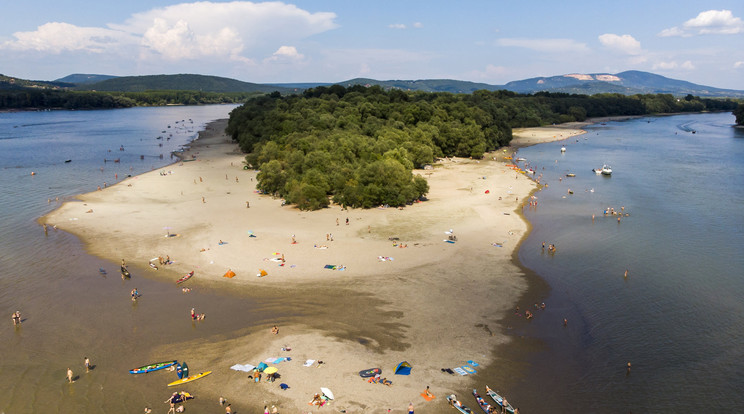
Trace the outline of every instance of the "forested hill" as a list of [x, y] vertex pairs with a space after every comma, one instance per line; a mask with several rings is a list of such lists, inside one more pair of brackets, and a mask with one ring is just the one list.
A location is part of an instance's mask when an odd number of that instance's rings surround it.
[[223, 93], [254, 92], [269, 93], [275, 91], [286, 93], [292, 92], [292, 89], [273, 86], [239, 81], [234, 79], [212, 76], [189, 74], [177, 74], [172, 75], [127, 76], [111, 78], [98, 82], [81, 84], [77, 86], [78, 90], [112, 91], [121, 92], [139, 92], [161, 90], [193, 91]]
[[227, 131], [247, 155], [248, 164], [259, 169], [258, 190], [281, 197], [303, 209], [325, 208], [331, 201], [345, 206], [368, 208], [384, 204], [399, 206], [420, 199], [428, 192], [428, 185], [422, 177], [412, 174], [412, 169], [431, 163], [438, 157], [451, 156], [482, 158], [485, 152], [510, 144], [512, 127], [526, 127], [583, 120], [587, 117], [712, 110], [734, 110], [737, 102], [695, 98], [676, 99], [671, 95], [639, 95], [631, 97], [614, 94], [592, 96], [542, 93], [531, 95], [521, 95], [507, 91], [479, 91], [469, 94], [406, 92], [396, 89], [386, 91], [379, 87], [333, 85], [306, 90], [302, 95], [283, 96], [277, 93], [255, 98], [231, 112]]

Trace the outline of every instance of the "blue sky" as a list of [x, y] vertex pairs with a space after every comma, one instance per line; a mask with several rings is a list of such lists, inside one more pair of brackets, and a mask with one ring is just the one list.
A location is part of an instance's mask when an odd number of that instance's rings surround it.
[[136, 0], [28, 0], [3, 2], [0, 29], [0, 73], [25, 79], [52, 80], [74, 73], [108, 74], [117, 76], [186, 73], [223, 76], [256, 83], [289, 82], [336, 82], [362, 76], [381, 80], [449, 78], [496, 84], [533, 77], [580, 73], [616, 73], [627, 70], [641, 70], [709, 86], [744, 90], [744, 1], [562, 1], [406, 1], [299, 0], [291, 2]]

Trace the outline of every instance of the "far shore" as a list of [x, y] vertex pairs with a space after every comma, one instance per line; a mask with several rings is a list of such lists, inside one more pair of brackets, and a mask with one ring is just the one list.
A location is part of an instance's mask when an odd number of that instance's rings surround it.
[[[123, 260], [149, 277], [173, 282], [191, 270], [195, 274], [184, 286], [204, 284], [229, 293], [249, 297], [270, 294], [293, 304], [298, 315], [290, 324], [280, 324], [278, 335], [270, 333], [271, 323], [251, 321], [249, 317], [235, 318], [235, 331], [246, 332], [236, 339], [206, 339], [196, 344], [171, 344], [172, 349], [199, 349], [187, 357], [191, 366], [210, 366], [214, 374], [199, 383], [210, 399], [226, 396], [237, 412], [255, 411], [263, 405], [277, 405], [280, 412], [316, 411], [306, 404], [322, 385], [335, 393], [332, 409], [374, 413], [403, 412], [412, 400], [420, 412], [449, 412], [444, 396], [472, 388], [473, 378], [443, 373], [442, 368], [463, 366], [471, 359], [484, 367], [513, 363], [494, 356], [493, 349], [510, 341], [503, 320], [529, 287], [523, 269], [515, 262], [518, 245], [530, 229], [520, 212], [538, 186], [534, 181], [507, 165], [514, 148], [571, 137], [585, 132], [577, 126], [518, 129], [512, 146], [487, 155], [483, 160], [452, 158], [438, 161], [431, 170], [415, 170], [429, 181], [428, 201], [401, 208], [345, 210], [338, 206], [306, 213], [256, 191], [256, 172], [245, 168], [244, 155], [225, 133], [226, 119], [210, 123], [176, 163], [120, 182], [105, 189], [81, 195], [39, 220], [79, 236], [90, 253], [115, 262]], [[236, 364], [257, 364], [268, 357], [288, 357], [293, 361], [278, 363], [282, 381], [252, 386], [247, 373], [229, 369]], [[357, 374], [361, 369], [383, 367], [383, 376], [395, 381], [392, 387], [370, 384]], [[393, 375], [392, 369], [403, 360], [414, 366], [411, 376]], [[419, 395], [428, 385], [437, 398], [429, 403]], [[287, 392], [277, 387], [280, 382], [292, 384]], [[163, 266], [159, 259], [169, 257], [174, 262]], [[307, 360], [316, 360], [311, 368], [302, 365]], [[229, 271], [236, 273], [233, 278], [223, 277]]]

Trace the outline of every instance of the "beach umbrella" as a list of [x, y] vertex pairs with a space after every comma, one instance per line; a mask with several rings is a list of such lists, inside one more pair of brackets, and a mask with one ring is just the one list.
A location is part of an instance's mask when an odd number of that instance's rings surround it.
[[273, 374], [277, 372], [278, 372], [278, 370], [277, 368], [272, 366], [272, 367], [265, 368], [263, 372], [266, 374]]

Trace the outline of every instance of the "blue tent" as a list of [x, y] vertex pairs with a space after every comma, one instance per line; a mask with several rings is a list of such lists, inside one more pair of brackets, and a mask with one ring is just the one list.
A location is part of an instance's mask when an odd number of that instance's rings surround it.
[[394, 373], [397, 375], [409, 375], [411, 371], [412, 367], [407, 361], [403, 361], [396, 366]]

